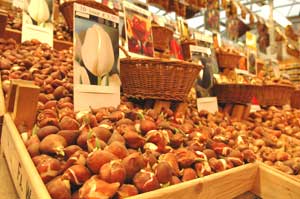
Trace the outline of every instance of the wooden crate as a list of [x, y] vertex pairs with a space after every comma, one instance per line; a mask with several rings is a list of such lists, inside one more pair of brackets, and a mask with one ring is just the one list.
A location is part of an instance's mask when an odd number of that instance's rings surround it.
[[296, 180], [293, 179], [282, 172], [279, 171], [274, 168], [271, 167], [262, 163], [258, 163], [259, 167], [258, 166], [258, 171], [254, 184], [254, 188], [253, 186], [252, 192], [264, 199], [299, 199], [300, 197], [300, 182]]
[[[1, 76], [0, 77], [0, 136], [1, 138], [1, 134], [3, 122], [3, 118], [6, 111], [5, 104], [4, 94], [2, 89], [2, 85]], [[1, 140], [0, 138], [0, 142], [1, 144]]]
[[[4, 38], [13, 38], [17, 43], [21, 43], [21, 31], [8, 28], [6, 28], [6, 30], [3, 35]], [[58, 50], [61, 50], [68, 49], [73, 46], [73, 43], [71, 42], [65, 41], [54, 39], [53, 42], [53, 47]]]
[[8, 166], [13, 182], [20, 199], [51, 199], [51, 198], [33, 163], [29, 154], [19, 134], [17, 129], [14, 124], [10, 114], [6, 113], [4, 116], [4, 120], [2, 129], [1, 146], [1, 151], [4, 153]]
[[[258, 167], [257, 164], [252, 163], [238, 167], [208, 176], [183, 183], [132, 197], [129, 199], [155, 199], [159, 198], [166, 199], [173, 199], [175, 195], [177, 199], [208, 198], [217, 198], [228, 199], [239, 195], [252, 189]], [[6, 158], [9, 169], [15, 186], [19, 196], [22, 199], [46, 199], [51, 198], [48, 193], [23, 143], [10, 114], [6, 112], [4, 119], [2, 138], [2, 149]]]

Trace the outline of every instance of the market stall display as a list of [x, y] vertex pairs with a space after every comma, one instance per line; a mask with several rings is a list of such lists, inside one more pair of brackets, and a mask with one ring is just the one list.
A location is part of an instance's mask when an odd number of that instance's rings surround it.
[[[13, 8], [13, 7], [8, 9], [6, 9], [8, 13], [8, 19], [7, 23], [6, 28], [21, 31], [22, 29], [22, 9], [18, 8]], [[59, 22], [54, 22], [54, 38], [58, 40], [68, 41], [72, 42], [72, 34], [70, 30], [66, 25], [64, 22], [64, 20], [59, 20]]]
[[[91, 107], [83, 111], [74, 111], [75, 81], [82, 82], [81, 77], [74, 80], [74, 55], [80, 63], [78, 49], [66, 45], [62, 50], [54, 44], [54, 48], [35, 39], [20, 43], [21, 25], [18, 9], [8, 11], [8, 20], [3, 38], [0, 38], [0, 115], [3, 119], [1, 147], [6, 158], [11, 175], [20, 198], [88, 199], [95, 198], [149, 198], [233, 198], [245, 192], [250, 191], [264, 198], [281, 198], [287, 195], [293, 198], [299, 197], [300, 179], [300, 116], [298, 91], [288, 75], [278, 74], [279, 69], [266, 64], [268, 60], [260, 57], [262, 65], [252, 73], [246, 64], [247, 49], [242, 45], [238, 47], [229, 42], [218, 46], [215, 50], [220, 72], [215, 77], [214, 85], [207, 89], [209, 94], [216, 96], [213, 102], [217, 111], [200, 110], [194, 85], [206, 63], [202, 56], [214, 57], [210, 40], [206, 46], [191, 36], [195, 30], [188, 29], [183, 18], [194, 15], [203, 7], [214, 8], [219, 16], [219, 2], [214, 0], [206, 1], [158, 1], [151, 0], [147, 2], [165, 9], [167, 13], [175, 11], [184, 30], [178, 32], [178, 26], [169, 27], [154, 24], [151, 30], [139, 17], [125, 18], [125, 23], [133, 23], [129, 28], [141, 42], [139, 48], [147, 48], [146, 43], [151, 42], [151, 49], [168, 54], [170, 46], [174, 45], [174, 35], [182, 46], [176, 50], [184, 55], [184, 61], [173, 58], [146, 57], [152, 53], [137, 53], [124, 50], [131, 42], [127, 37], [120, 47], [120, 62], [117, 67], [122, 84], [120, 105], [113, 107]], [[99, 10], [103, 16], [106, 12], [117, 16], [116, 12], [105, 5], [91, 0], [61, 1], [60, 9], [65, 18], [69, 28], [60, 23], [56, 24], [55, 37], [64, 41], [72, 41], [74, 3], [81, 3]], [[104, 53], [107, 40], [101, 44], [99, 27], [84, 36], [90, 40], [82, 48], [85, 54], [83, 62], [87, 63], [89, 71], [95, 73], [99, 59], [99, 53]], [[238, 17], [240, 6], [242, 19], [250, 11], [241, 4], [234, 1], [221, 1], [227, 15]], [[260, 35], [257, 41], [265, 52], [268, 46], [272, 37], [267, 33], [269, 28], [262, 19], [256, 27]], [[33, 95], [22, 98], [21, 88], [29, 88], [34, 90]], [[104, 24], [108, 23], [116, 29], [124, 30], [119, 23], [113, 23], [100, 17]], [[294, 41], [299, 40], [291, 28], [287, 26], [286, 33]], [[256, 14], [250, 12], [250, 24], [255, 22]], [[114, 58], [111, 53], [104, 62], [110, 64]], [[209, 21], [215, 28], [219, 29], [219, 21]], [[192, 53], [191, 45], [198, 47], [199, 53]], [[265, 74], [265, 70], [273, 70], [275, 77]], [[29, 107], [21, 107], [22, 102], [32, 102]], [[257, 110], [253, 110], [252, 102], [261, 105]], [[98, 54], [91, 51], [90, 46], [97, 46]], [[151, 37], [151, 41], [143, 41], [145, 36]], [[271, 192], [277, 187], [278, 196]], [[96, 35], [98, 44], [92, 42]], [[209, 32], [209, 36], [213, 38], [214, 33]], [[90, 89], [83, 92], [97, 92]], [[117, 5], [109, 4], [112, 8]], [[210, 20], [216, 16], [209, 16]]]

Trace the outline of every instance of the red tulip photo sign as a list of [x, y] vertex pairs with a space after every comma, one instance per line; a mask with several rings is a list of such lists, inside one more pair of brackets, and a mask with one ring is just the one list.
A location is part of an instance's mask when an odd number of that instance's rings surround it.
[[135, 5], [125, 1], [124, 0], [123, 4], [125, 20], [126, 39], [128, 46], [128, 48], [129, 52], [130, 52], [142, 55], [153, 57], [154, 54], [153, 41], [151, 25], [151, 12], [148, 11]]

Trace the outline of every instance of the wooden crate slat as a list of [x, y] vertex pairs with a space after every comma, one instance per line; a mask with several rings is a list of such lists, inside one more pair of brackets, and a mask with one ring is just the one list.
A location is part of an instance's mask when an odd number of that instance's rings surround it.
[[2, 130], [1, 145], [2, 150], [5, 156], [12, 179], [20, 199], [51, 199], [51, 198], [34, 165], [18, 132], [12, 119], [10, 114], [6, 113], [4, 116], [4, 121]]
[[214, 174], [201, 178], [179, 184], [165, 188], [159, 189], [159, 190], [146, 193], [135, 196], [127, 199], [155, 199], [159, 198], [168, 199], [174, 199], [176, 196], [176, 199], [206, 199], [211, 198], [230, 199], [248, 191], [253, 187], [253, 185], [257, 171], [257, 164], [249, 164], [238, 167], [218, 173]]
[[253, 187], [252, 192], [261, 197], [264, 199], [299, 199], [300, 197], [300, 182], [289, 177], [280, 172], [274, 168], [271, 167], [262, 163], [257, 163], [259, 164], [258, 173]]

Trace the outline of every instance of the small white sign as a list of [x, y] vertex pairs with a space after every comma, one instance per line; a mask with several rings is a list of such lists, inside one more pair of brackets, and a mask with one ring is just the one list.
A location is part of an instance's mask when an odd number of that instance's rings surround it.
[[252, 104], [250, 108], [250, 112], [253, 113], [251, 112], [256, 112], [261, 110], [261, 107], [258, 105], [254, 105]]
[[45, 28], [43, 27], [30, 24], [23, 24], [22, 29], [22, 42], [29, 40], [36, 39], [43, 43], [46, 43], [52, 47], [53, 47], [53, 29], [51, 28]]
[[197, 105], [198, 111], [205, 110], [211, 113], [216, 113], [218, 110], [217, 98], [215, 97], [207, 97], [203, 98], [197, 98]]
[[90, 110], [90, 107], [96, 108], [100, 107], [117, 106], [120, 104], [120, 87], [116, 86], [99, 86], [85, 85], [75, 84], [74, 87], [74, 111], [81, 111]]
[[211, 49], [206, 47], [198, 46], [194, 45], [190, 45], [190, 52], [192, 53], [193, 52], [197, 52], [204, 53], [210, 55], [211, 53]]
[[194, 38], [197, 40], [206, 42], [211, 43], [213, 43], [213, 39], [212, 35], [207, 34], [199, 32], [194, 32]]
[[115, 15], [105, 12], [83, 5], [75, 3], [74, 6], [74, 10], [76, 11], [76, 15], [81, 16], [85, 18], [89, 18], [89, 15], [100, 17], [100, 18], [117, 23], [119, 23], [119, 17]]

